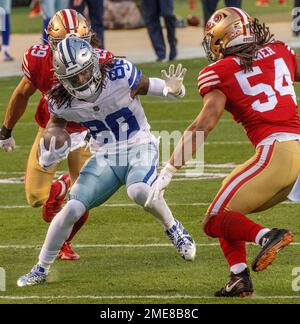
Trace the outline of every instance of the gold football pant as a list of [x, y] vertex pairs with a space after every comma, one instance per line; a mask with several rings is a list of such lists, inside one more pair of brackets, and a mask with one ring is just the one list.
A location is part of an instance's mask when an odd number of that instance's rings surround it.
[[[25, 178], [25, 190], [28, 203], [33, 207], [39, 207], [43, 205], [48, 199], [52, 184], [54, 176], [56, 172], [59, 167], [59, 164], [47, 171], [43, 170], [40, 166], [37, 157], [40, 140], [43, 135], [44, 129], [40, 128], [38, 132], [32, 147], [28, 160]], [[91, 156], [90, 151], [83, 148], [69, 154], [68, 159], [68, 166], [71, 179], [73, 184], [79, 175], [81, 169], [84, 164]]]
[[300, 143], [297, 141], [289, 141], [287, 142], [276, 142], [270, 146], [263, 146], [257, 149], [256, 155], [244, 164], [238, 167], [224, 180], [221, 188], [208, 210], [207, 215], [214, 215], [220, 212], [232, 210], [245, 214], [253, 213], [265, 210], [285, 200], [292, 189], [300, 173]]

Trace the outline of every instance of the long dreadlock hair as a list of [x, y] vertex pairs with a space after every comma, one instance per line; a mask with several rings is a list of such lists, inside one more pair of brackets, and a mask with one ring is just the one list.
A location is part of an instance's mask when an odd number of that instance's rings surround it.
[[252, 71], [253, 69], [253, 61], [257, 56], [259, 48], [270, 43], [274, 41], [274, 34], [271, 33], [269, 28], [263, 22], [262, 25], [256, 17], [251, 23], [251, 27], [253, 32], [255, 36], [255, 40], [253, 44], [245, 44], [225, 49], [223, 53], [224, 57], [229, 56], [235, 56], [239, 58], [241, 63], [241, 67], [243, 68], [245, 72]]

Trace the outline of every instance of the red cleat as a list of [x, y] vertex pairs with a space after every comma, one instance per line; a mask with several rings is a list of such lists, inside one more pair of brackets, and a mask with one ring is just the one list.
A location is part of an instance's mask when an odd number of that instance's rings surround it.
[[71, 244], [70, 242], [65, 242], [62, 247], [59, 253], [57, 258], [63, 260], [79, 260], [80, 258], [80, 256], [72, 249]]
[[47, 222], [51, 222], [56, 215], [58, 213], [59, 213], [62, 208], [63, 203], [65, 202], [65, 198], [71, 186], [71, 182], [70, 177], [67, 173], [66, 175], [62, 175], [58, 180], [53, 183], [51, 189], [48, 201], [43, 205], [43, 209], [42, 213], [44, 221]]

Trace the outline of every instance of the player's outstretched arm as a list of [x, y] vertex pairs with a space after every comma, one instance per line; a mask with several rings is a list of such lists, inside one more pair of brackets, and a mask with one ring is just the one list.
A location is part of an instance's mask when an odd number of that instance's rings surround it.
[[196, 138], [199, 131], [205, 133], [200, 138], [206, 139], [210, 132], [215, 128], [224, 111], [226, 103], [226, 96], [219, 90], [213, 90], [204, 96], [204, 106], [201, 112], [193, 122], [186, 130], [180, 141], [176, 147], [169, 161], [161, 172], [158, 178], [152, 187], [147, 201], [145, 207], [150, 206], [152, 202], [162, 197], [166, 188], [170, 183], [175, 173], [193, 157], [203, 143]]
[[176, 69], [174, 65], [170, 65], [170, 66], [168, 71], [164, 70], [161, 71], [162, 75], [162, 78], [150, 78], [142, 76], [139, 84], [135, 90], [130, 94], [133, 98], [137, 95], [146, 95], [172, 99], [183, 98], [186, 92], [183, 83], [184, 79], [187, 69], [183, 68], [181, 64], [177, 65]]
[[10, 100], [7, 108], [4, 122], [0, 132], [0, 148], [6, 151], [12, 151], [15, 147], [15, 142], [12, 136], [12, 131], [15, 126], [22, 116], [26, 110], [28, 103], [30, 97], [35, 93], [36, 89], [30, 80], [25, 77], [24, 76], [14, 91]]

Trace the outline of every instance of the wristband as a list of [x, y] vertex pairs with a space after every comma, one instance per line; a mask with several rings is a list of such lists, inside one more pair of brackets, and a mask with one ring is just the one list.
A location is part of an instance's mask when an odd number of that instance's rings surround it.
[[12, 129], [9, 129], [7, 128], [3, 125], [0, 131], [0, 140], [5, 140], [11, 137], [12, 131]]

